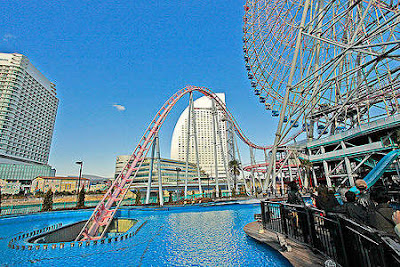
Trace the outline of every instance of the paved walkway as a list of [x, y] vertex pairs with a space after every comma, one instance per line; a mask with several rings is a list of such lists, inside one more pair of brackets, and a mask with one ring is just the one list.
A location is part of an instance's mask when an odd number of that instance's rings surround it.
[[[253, 222], [248, 224], [243, 228], [246, 234], [260, 242], [265, 243], [279, 252], [295, 267], [312, 266], [324, 266], [324, 262], [328, 259], [319, 254], [316, 254], [310, 249], [306, 246], [299, 244], [284, 237], [283, 235], [263, 229], [261, 222]], [[285, 249], [288, 247], [290, 249]]]

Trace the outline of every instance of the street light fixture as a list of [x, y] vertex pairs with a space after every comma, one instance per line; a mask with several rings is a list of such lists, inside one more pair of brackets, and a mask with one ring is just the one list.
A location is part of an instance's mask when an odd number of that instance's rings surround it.
[[77, 195], [79, 195], [80, 182], [82, 175], [83, 161], [76, 161], [78, 162], [74, 162], [79, 165], [80, 165], [80, 168], [78, 180]]
[[175, 200], [178, 200], [178, 185], [179, 177], [179, 173], [182, 169], [178, 167], [175, 168], [175, 169], [177, 173], [176, 180], [176, 191], [177, 199]]

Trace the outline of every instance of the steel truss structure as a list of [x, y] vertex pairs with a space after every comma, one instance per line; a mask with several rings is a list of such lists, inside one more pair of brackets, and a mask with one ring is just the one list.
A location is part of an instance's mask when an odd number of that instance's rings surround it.
[[[272, 115], [279, 118], [270, 164], [264, 189], [270, 186], [270, 177], [275, 177], [277, 148], [295, 127], [301, 127], [305, 132], [304, 137], [309, 140], [320, 139], [359, 127], [361, 125], [397, 114], [399, 110], [400, 76], [400, 17], [399, 2], [391, 0], [285, 0], [247, 0], [245, 6], [243, 37], [246, 68], [254, 91], [267, 110], [271, 110]], [[351, 168], [349, 162], [345, 160], [347, 169]]]

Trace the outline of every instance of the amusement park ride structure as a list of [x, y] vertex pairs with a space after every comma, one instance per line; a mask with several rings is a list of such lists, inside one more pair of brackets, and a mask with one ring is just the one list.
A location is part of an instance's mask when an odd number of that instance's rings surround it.
[[[224, 112], [229, 134], [233, 136], [233, 131], [250, 149], [250, 165], [242, 168], [250, 173], [250, 183], [243, 182], [247, 192], [257, 192], [257, 184], [264, 193], [275, 185], [278, 177], [282, 188], [288, 180], [298, 179], [304, 186], [317, 185], [322, 178], [329, 186], [343, 184], [353, 186], [355, 178], [360, 177], [376, 166], [385, 154], [398, 147], [400, 138], [400, 119], [398, 98], [400, 91], [400, 56], [398, 52], [400, 47], [400, 11], [398, 1], [386, 0], [340, 0], [336, 1], [318, 0], [247, 0], [244, 7], [243, 46], [245, 65], [254, 93], [273, 117], [279, 117], [274, 143], [270, 146], [260, 146], [253, 143], [246, 137], [230, 112], [214, 93], [203, 87], [187, 86], [176, 93], [163, 105], [150, 124], [126, 165], [89, 218], [76, 240], [95, 240], [103, 237], [130, 187], [150, 148], [157, 146], [159, 130], [175, 103], [185, 95], [190, 93], [189, 108], [192, 103], [192, 93], [196, 91], [208, 96], [217, 108]], [[265, 163], [255, 163], [254, 149], [264, 151]], [[302, 168], [310, 168], [311, 177], [300, 176]], [[234, 160], [236, 151], [233, 147], [227, 154]], [[385, 166], [384, 171], [393, 172], [395, 168]], [[162, 186], [159, 182], [160, 201], [162, 201]], [[232, 186], [227, 176], [228, 190]], [[203, 192], [199, 178], [199, 192]], [[227, 142], [236, 143], [234, 137]], [[216, 176], [216, 188], [219, 180]]]
[[354, 184], [354, 178], [361, 175], [358, 171], [371, 168], [386, 153], [399, 144], [393, 140], [397, 138], [400, 81], [400, 57], [398, 52], [400, 47], [400, 14], [398, 1], [366, 0], [313, 1], [307, 0], [247, 0], [244, 7], [243, 48], [248, 76], [255, 94], [266, 109], [271, 111], [273, 117], [279, 117], [277, 129], [265, 182], [263, 188], [264, 192], [275, 180], [276, 174], [278, 148], [294, 128], [301, 127], [304, 131], [304, 142], [288, 145], [286, 150], [291, 150], [304, 161], [310, 161], [313, 165], [311, 182], [318, 185], [318, 176], [324, 178], [329, 186], [336, 178], [341, 183]]
[[[254, 144], [246, 137], [238, 124], [223, 102], [219, 99], [217, 95], [208, 89], [203, 87], [187, 86], [176, 93], [169, 99], [165, 103], [158, 112], [148, 127], [127, 163], [97, 206], [89, 219], [75, 240], [94, 240], [101, 239], [107, 231], [110, 224], [137, 174], [144, 160], [152, 145], [158, 147], [158, 133], [167, 116], [174, 106], [184, 95], [189, 94], [189, 106], [193, 109], [192, 93], [197, 91], [210, 98], [213, 102], [216, 108], [220, 109], [225, 115], [224, 119], [228, 121], [236, 134], [245, 144], [252, 148], [266, 151], [270, 149], [270, 146], [262, 146]], [[216, 192], [218, 196], [218, 176], [215, 180], [217, 187]], [[162, 187], [159, 191], [160, 197], [160, 201], [162, 201]], [[201, 193], [201, 184], [199, 178], [199, 190]], [[185, 182], [185, 188], [187, 192], [187, 179]], [[227, 178], [228, 187], [231, 186]], [[213, 132], [218, 132], [218, 127]], [[290, 138], [284, 142], [290, 142]], [[162, 186], [160, 181], [158, 187]], [[192, 117], [194, 113], [192, 109]]]

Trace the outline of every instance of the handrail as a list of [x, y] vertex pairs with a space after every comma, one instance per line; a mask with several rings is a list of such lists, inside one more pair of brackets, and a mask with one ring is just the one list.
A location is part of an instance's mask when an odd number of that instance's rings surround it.
[[315, 208], [299, 205], [269, 201], [261, 201], [261, 213], [262, 223], [264, 228], [284, 235], [288, 238], [318, 251], [343, 266], [400, 266], [400, 244], [395, 237], [354, 221], [341, 214], [326, 213], [323, 211]]

